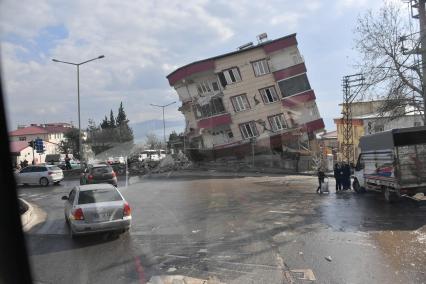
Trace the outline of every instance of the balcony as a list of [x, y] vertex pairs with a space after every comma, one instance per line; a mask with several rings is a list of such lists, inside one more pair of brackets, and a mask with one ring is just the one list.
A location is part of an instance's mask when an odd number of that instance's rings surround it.
[[232, 123], [231, 116], [228, 112], [220, 114], [214, 116], [201, 119], [197, 122], [198, 129], [199, 128], [209, 129], [214, 128], [223, 125], [227, 125]]
[[296, 107], [306, 102], [307, 102], [317, 99], [313, 90], [307, 90], [307, 91], [288, 97], [283, 98], [282, 101], [282, 105], [285, 107]]

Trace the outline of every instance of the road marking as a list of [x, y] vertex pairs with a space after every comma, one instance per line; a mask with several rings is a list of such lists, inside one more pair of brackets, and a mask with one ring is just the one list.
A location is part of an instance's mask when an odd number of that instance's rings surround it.
[[271, 213], [286, 214], [292, 214], [292, 212], [288, 211], [274, 211], [272, 210], [267, 212]]
[[185, 256], [175, 255], [169, 254], [164, 255], [167, 257], [171, 257], [184, 259], [188, 259], [190, 257]]

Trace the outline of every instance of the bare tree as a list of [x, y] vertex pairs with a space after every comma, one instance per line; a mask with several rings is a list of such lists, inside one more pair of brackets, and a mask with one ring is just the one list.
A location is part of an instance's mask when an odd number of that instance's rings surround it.
[[147, 134], [146, 135], [146, 146], [150, 148], [151, 149], [161, 149], [162, 147], [162, 143], [154, 133], [149, 133]]
[[[424, 112], [424, 95], [421, 77], [421, 63], [417, 54], [413, 52], [407, 52], [410, 50], [419, 50], [419, 45], [418, 34], [413, 31], [405, 11], [401, 11], [401, 7], [398, 3], [385, 1], [383, 6], [376, 12], [369, 11], [358, 18], [357, 25], [355, 31], [355, 48], [361, 55], [361, 61], [357, 66], [365, 78], [365, 82], [362, 100], [368, 96], [385, 100], [380, 109], [380, 113], [389, 115], [394, 118], [405, 115], [409, 109], [407, 106], [411, 106], [411, 111], [415, 110], [419, 112]], [[423, 116], [424, 123], [426, 120]]]

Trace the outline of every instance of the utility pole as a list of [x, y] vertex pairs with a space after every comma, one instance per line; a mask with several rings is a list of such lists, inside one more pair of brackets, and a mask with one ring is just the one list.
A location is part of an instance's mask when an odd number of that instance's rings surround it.
[[[423, 95], [422, 93], [423, 100], [423, 104], [426, 105], [426, 10], [425, 6], [426, 0], [411, 0], [410, 2], [412, 17], [418, 19], [419, 19], [420, 43], [420, 48], [415, 51], [415, 53], [420, 54], [422, 59], [422, 87]], [[416, 15], [412, 9], [417, 9], [418, 13]], [[426, 121], [426, 111], [422, 114], [425, 116], [424, 120]]]
[[168, 104], [164, 105], [149, 104], [152, 106], [158, 107], [162, 108], [163, 122], [163, 133], [164, 143], [164, 147], [166, 147], [166, 142], [165, 125], [165, 107], [169, 106], [177, 102], [175, 101]]
[[[343, 76], [343, 81], [342, 85], [343, 89], [343, 95], [342, 116], [343, 140], [341, 146], [341, 151], [343, 155], [343, 160], [349, 164], [355, 161], [355, 151], [353, 143], [353, 131], [352, 108], [352, 103], [360, 91], [364, 81], [364, 77], [360, 74], [355, 74], [351, 75]], [[354, 92], [350, 90], [356, 88]]]
[[83, 156], [82, 144], [81, 121], [80, 100], [80, 74], [79, 69], [80, 65], [82, 65], [95, 60], [101, 59], [105, 57], [104, 55], [103, 55], [98, 56], [98, 57], [78, 63], [69, 62], [55, 59], [52, 59], [52, 61], [58, 63], [62, 63], [75, 66], [77, 67], [77, 93], [78, 113], [78, 120], [79, 140], [79, 145], [80, 165], [84, 161]]

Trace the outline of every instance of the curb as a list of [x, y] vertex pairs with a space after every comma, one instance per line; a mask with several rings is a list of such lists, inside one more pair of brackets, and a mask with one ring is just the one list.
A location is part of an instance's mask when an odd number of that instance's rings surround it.
[[30, 230], [35, 226], [43, 222], [47, 219], [47, 214], [41, 209], [35, 205], [33, 205], [21, 198], [18, 198], [28, 206], [28, 210], [23, 214], [21, 216], [22, 229], [24, 232], [28, 232]]
[[26, 228], [31, 221], [33, 216], [34, 209], [32, 205], [23, 199], [21, 198], [18, 199], [20, 200], [28, 206], [28, 207], [27, 211], [23, 214], [21, 216], [21, 221], [23, 230], [26, 231]]

